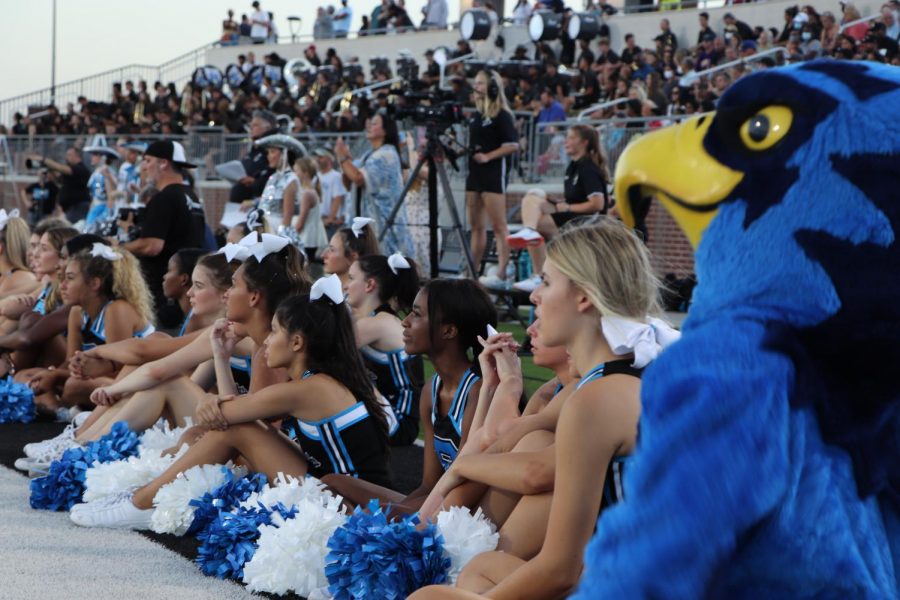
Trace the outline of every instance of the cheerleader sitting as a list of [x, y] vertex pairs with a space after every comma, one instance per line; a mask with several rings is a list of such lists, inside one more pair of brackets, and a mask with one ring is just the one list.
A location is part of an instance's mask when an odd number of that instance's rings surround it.
[[404, 350], [403, 329], [397, 310], [409, 311], [420, 286], [415, 264], [396, 253], [390, 257], [375, 255], [361, 257], [350, 266], [347, 283], [344, 288], [354, 321], [357, 342], [366, 368], [376, 377], [376, 388], [391, 405], [399, 423], [391, 436], [391, 445], [410, 445], [417, 439], [419, 428], [419, 412], [418, 401], [424, 377], [424, 371], [421, 357], [408, 355]]
[[497, 314], [492, 302], [481, 286], [469, 280], [446, 280], [436, 279], [429, 282], [417, 295], [411, 311], [403, 321], [404, 350], [408, 354], [427, 355], [434, 366], [435, 374], [430, 383], [423, 388], [420, 400], [419, 416], [423, 426], [424, 458], [422, 481], [418, 488], [406, 496], [396, 491], [340, 475], [329, 475], [322, 480], [354, 506], [365, 504], [374, 497], [402, 512], [412, 512], [418, 509], [446, 469], [450, 466], [465, 443], [474, 414], [481, 382], [476, 360], [480, 347], [476, 337], [490, 325], [496, 325]]
[[[522, 497], [504, 527], [520, 527], [524, 536], [533, 536], [534, 554], [522, 556], [507, 552], [490, 552], [477, 556], [463, 571], [457, 583], [459, 589], [430, 587], [418, 591], [410, 598], [479, 598], [541, 599], [565, 596], [581, 574], [584, 549], [594, 529], [597, 516], [606, 507], [622, 500], [622, 475], [637, 442], [641, 369], [668, 343], [676, 339], [660, 320], [649, 324], [648, 314], [658, 311], [658, 287], [646, 249], [634, 233], [617, 221], [608, 220], [566, 229], [549, 244], [542, 284], [534, 293], [544, 343], [566, 347], [581, 378], [563, 406], [556, 431], [556, 462], [554, 492]], [[628, 347], [628, 339], [641, 339], [636, 347]], [[647, 335], [630, 336], [639, 330]], [[549, 502], [549, 512], [540, 524]]]
[[[148, 485], [109, 501], [101, 500], [73, 507], [70, 518], [82, 526], [149, 528], [154, 496], [161, 487], [189, 468], [197, 465], [222, 463], [242, 456], [252, 471], [264, 473], [273, 481], [279, 473], [300, 477], [309, 474], [320, 477], [326, 473], [341, 472], [350, 477], [382, 484], [387, 483], [387, 422], [382, 408], [376, 399], [356, 348], [351, 320], [345, 306], [338, 278], [332, 275], [315, 283], [309, 295], [290, 297], [282, 303], [272, 321], [272, 329], [265, 342], [265, 358], [270, 368], [288, 370], [291, 381], [271, 386], [258, 392], [239, 396], [221, 396], [204, 400], [197, 409], [197, 421], [211, 429], [165, 472]], [[280, 430], [263, 420], [281, 419]]]

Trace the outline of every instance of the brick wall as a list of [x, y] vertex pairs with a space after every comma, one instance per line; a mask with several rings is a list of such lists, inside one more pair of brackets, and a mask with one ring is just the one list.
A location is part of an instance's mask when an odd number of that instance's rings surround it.
[[[653, 202], [647, 218], [647, 222], [650, 242], [649, 243], [653, 264], [659, 276], [664, 276], [669, 273], [673, 273], [680, 278], [694, 273], [694, 254], [691, 245], [677, 224], [667, 211], [659, 203]], [[508, 211], [520, 203], [523, 193], [507, 193], [507, 205]], [[518, 222], [518, 216], [514, 220]]]

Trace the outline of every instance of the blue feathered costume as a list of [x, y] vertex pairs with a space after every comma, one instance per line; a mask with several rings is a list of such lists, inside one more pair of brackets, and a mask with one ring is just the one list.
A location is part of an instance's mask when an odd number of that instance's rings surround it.
[[900, 68], [857, 62], [818, 61], [782, 69], [767, 70], [739, 80], [720, 100], [716, 112], [644, 137], [628, 148], [617, 168], [617, 193], [623, 218], [629, 222], [640, 198], [651, 192], [667, 207], [697, 247], [698, 286], [682, 338], [649, 368], [643, 380], [640, 447], [625, 483], [626, 501], [604, 513], [585, 555], [585, 570], [576, 598], [897, 598], [900, 573], [900, 226]]

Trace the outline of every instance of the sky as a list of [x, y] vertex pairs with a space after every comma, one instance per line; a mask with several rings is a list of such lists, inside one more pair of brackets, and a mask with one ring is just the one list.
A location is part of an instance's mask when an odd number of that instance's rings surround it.
[[[230, 7], [235, 11], [237, 21], [242, 13], [251, 13], [251, 0], [232, 2], [217, 0], [154, 0], [150, 2], [134, 0], [57, 0], [57, 51], [56, 80], [59, 84], [130, 64], [157, 65], [218, 39], [221, 34], [221, 23]], [[50, 87], [51, 81], [52, 0], [0, 0], [0, 14], [6, 16], [0, 47], [4, 60], [0, 62], [0, 100]], [[301, 35], [311, 36], [317, 6], [331, 4], [339, 6], [339, 0], [260, 0], [263, 10], [274, 12], [280, 36], [291, 35], [286, 17], [294, 15], [302, 18]], [[362, 14], [369, 14], [380, 0], [350, 0], [353, 16], [352, 30], [359, 30]], [[415, 23], [419, 25], [425, 0], [406, 0], [407, 10]], [[459, 18], [459, 0], [449, 0], [451, 23]]]

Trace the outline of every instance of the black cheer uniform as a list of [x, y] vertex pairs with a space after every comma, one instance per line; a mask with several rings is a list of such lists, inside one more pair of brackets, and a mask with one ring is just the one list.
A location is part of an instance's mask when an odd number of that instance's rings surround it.
[[518, 143], [518, 136], [513, 115], [509, 111], [502, 110], [492, 119], [485, 117], [479, 112], [474, 112], [469, 120], [469, 149], [468, 172], [465, 190], [468, 191], [504, 194], [508, 177], [507, 171], [508, 167], [506, 156], [481, 164], [476, 162], [473, 157], [477, 153], [486, 153], [494, 151], [505, 144]]
[[[609, 208], [609, 199], [607, 189], [607, 183], [604, 175], [601, 170], [587, 154], [579, 160], [570, 162], [567, 168], [564, 183], [564, 202], [571, 206], [586, 203], [590, 195], [600, 193], [603, 197], [603, 204], [599, 214], [606, 214]], [[588, 216], [593, 213], [581, 213], [570, 211], [550, 213], [554, 223], [559, 227], [572, 220], [579, 217]]]

